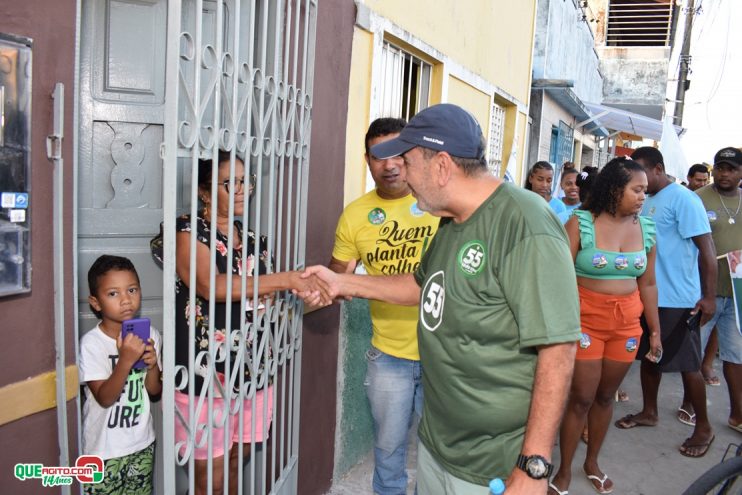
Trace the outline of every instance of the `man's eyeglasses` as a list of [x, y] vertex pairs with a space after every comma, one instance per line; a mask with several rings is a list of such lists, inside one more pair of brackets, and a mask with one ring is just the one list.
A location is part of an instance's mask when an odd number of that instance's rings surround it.
[[[242, 191], [244, 188], [245, 182], [245, 178], [243, 177], [241, 178], [234, 178], [235, 192]], [[254, 189], [256, 185], [256, 174], [251, 174], [249, 177], [249, 188]], [[227, 193], [231, 192], [230, 191], [230, 180], [228, 179], [221, 183]]]

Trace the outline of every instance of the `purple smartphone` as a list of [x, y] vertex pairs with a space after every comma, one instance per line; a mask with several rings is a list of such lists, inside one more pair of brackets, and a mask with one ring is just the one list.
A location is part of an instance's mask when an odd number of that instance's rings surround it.
[[[121, 334], [122, 341], [129, 333], [133, 333], [136, 335], [146, 343], [150, 337], [150, 322], [149, 318], [138, 318], [124, 321], [122, 324], [122, 336]], [[133, 366], [134, 369], [142, 369], [147, 366], [141, 358]]]

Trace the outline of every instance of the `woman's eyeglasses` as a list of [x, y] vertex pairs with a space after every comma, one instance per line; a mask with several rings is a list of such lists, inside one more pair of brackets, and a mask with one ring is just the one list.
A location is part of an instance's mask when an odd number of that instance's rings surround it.
[[[243, 191], [245, 183], [245, 178], [243, 177], [241, 178], [235, 178], [234, 183], [236, 192]], [[256, 185], [256, 174], [251, 174], [249, 177], [249, 188], [254, 189]], [[227, 193], [231, 192], [230, 191], [230, 180], [228, 179], [221, 183]]]

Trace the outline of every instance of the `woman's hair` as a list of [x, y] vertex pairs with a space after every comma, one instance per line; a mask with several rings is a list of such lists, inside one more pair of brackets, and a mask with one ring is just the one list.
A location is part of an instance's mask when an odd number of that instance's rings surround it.
[[604, 212], [615, 215], [618, 207], [623, 196], [624, 189], [631, 179], [632, 173], [637, 172], [645, 173], [643, 167], [637, 162], [623, 157], [610, 160], [606, 165], [597, 175], [593, 184], [589, 195], [582, 208], [589, 211], [596, 216]]
[[572, 174], [579, 174], [579, 172], [577, 169], [570, 167], [563, 169], [561, 175], [560, 182], [564, 181], [565, 177]]
[[[207, 192], [211, 190], [212, 170], [212, 159], [199, 159], [198, 164], [198, 188]], [[230, 160], [230, 151], [219, 150], [218, 155], [218, 164]], [[240, 157], [236, 155], [235, 159], [242, 161]]]
[[537, 170], [548, 170], [553, 172], [553, 167], [549, 162], [545, 161], [537, 161], [530, 169], [526, 177], [525, 189], [532, 190], [532, 187], [529, 180], [532, 174]]
[[598, 172], [598, 168], [593, 166], [587, 166], [577, 175], [576, 184], [579, 188], [579, 196], [580, 202], [584, 205], [586, 202], [593, 185]]

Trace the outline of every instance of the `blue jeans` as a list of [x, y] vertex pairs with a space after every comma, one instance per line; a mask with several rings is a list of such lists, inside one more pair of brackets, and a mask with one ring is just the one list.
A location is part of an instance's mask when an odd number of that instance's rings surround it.
[[717, 334], [719, 345], [719, 355], [721, 360], [727, 362], [735, 364], [742, 364], [742, 337], [737, 322], [735, 307], [734, 298], [716, 296], [716, 310], [712, 318], [701, 328], [702, 346], [704, 350], [709, 339], [711, 331], [715, 325], [717, 329]]
[[375, 464], [373, 483], [373, 492], [382, 495], [398, 495], [406, 493], [407, 479], [406, 466], [408, 433], [413, 419], [413, 412], [421, 418], [422, 410], [422, 386], [421, 379], [422, 371], [420, 362], [399, 358], [386, 354], [372, 346], [367, 352], [367, 372], [365, 382], [375, 428], [375, 444], [374, 448]]

